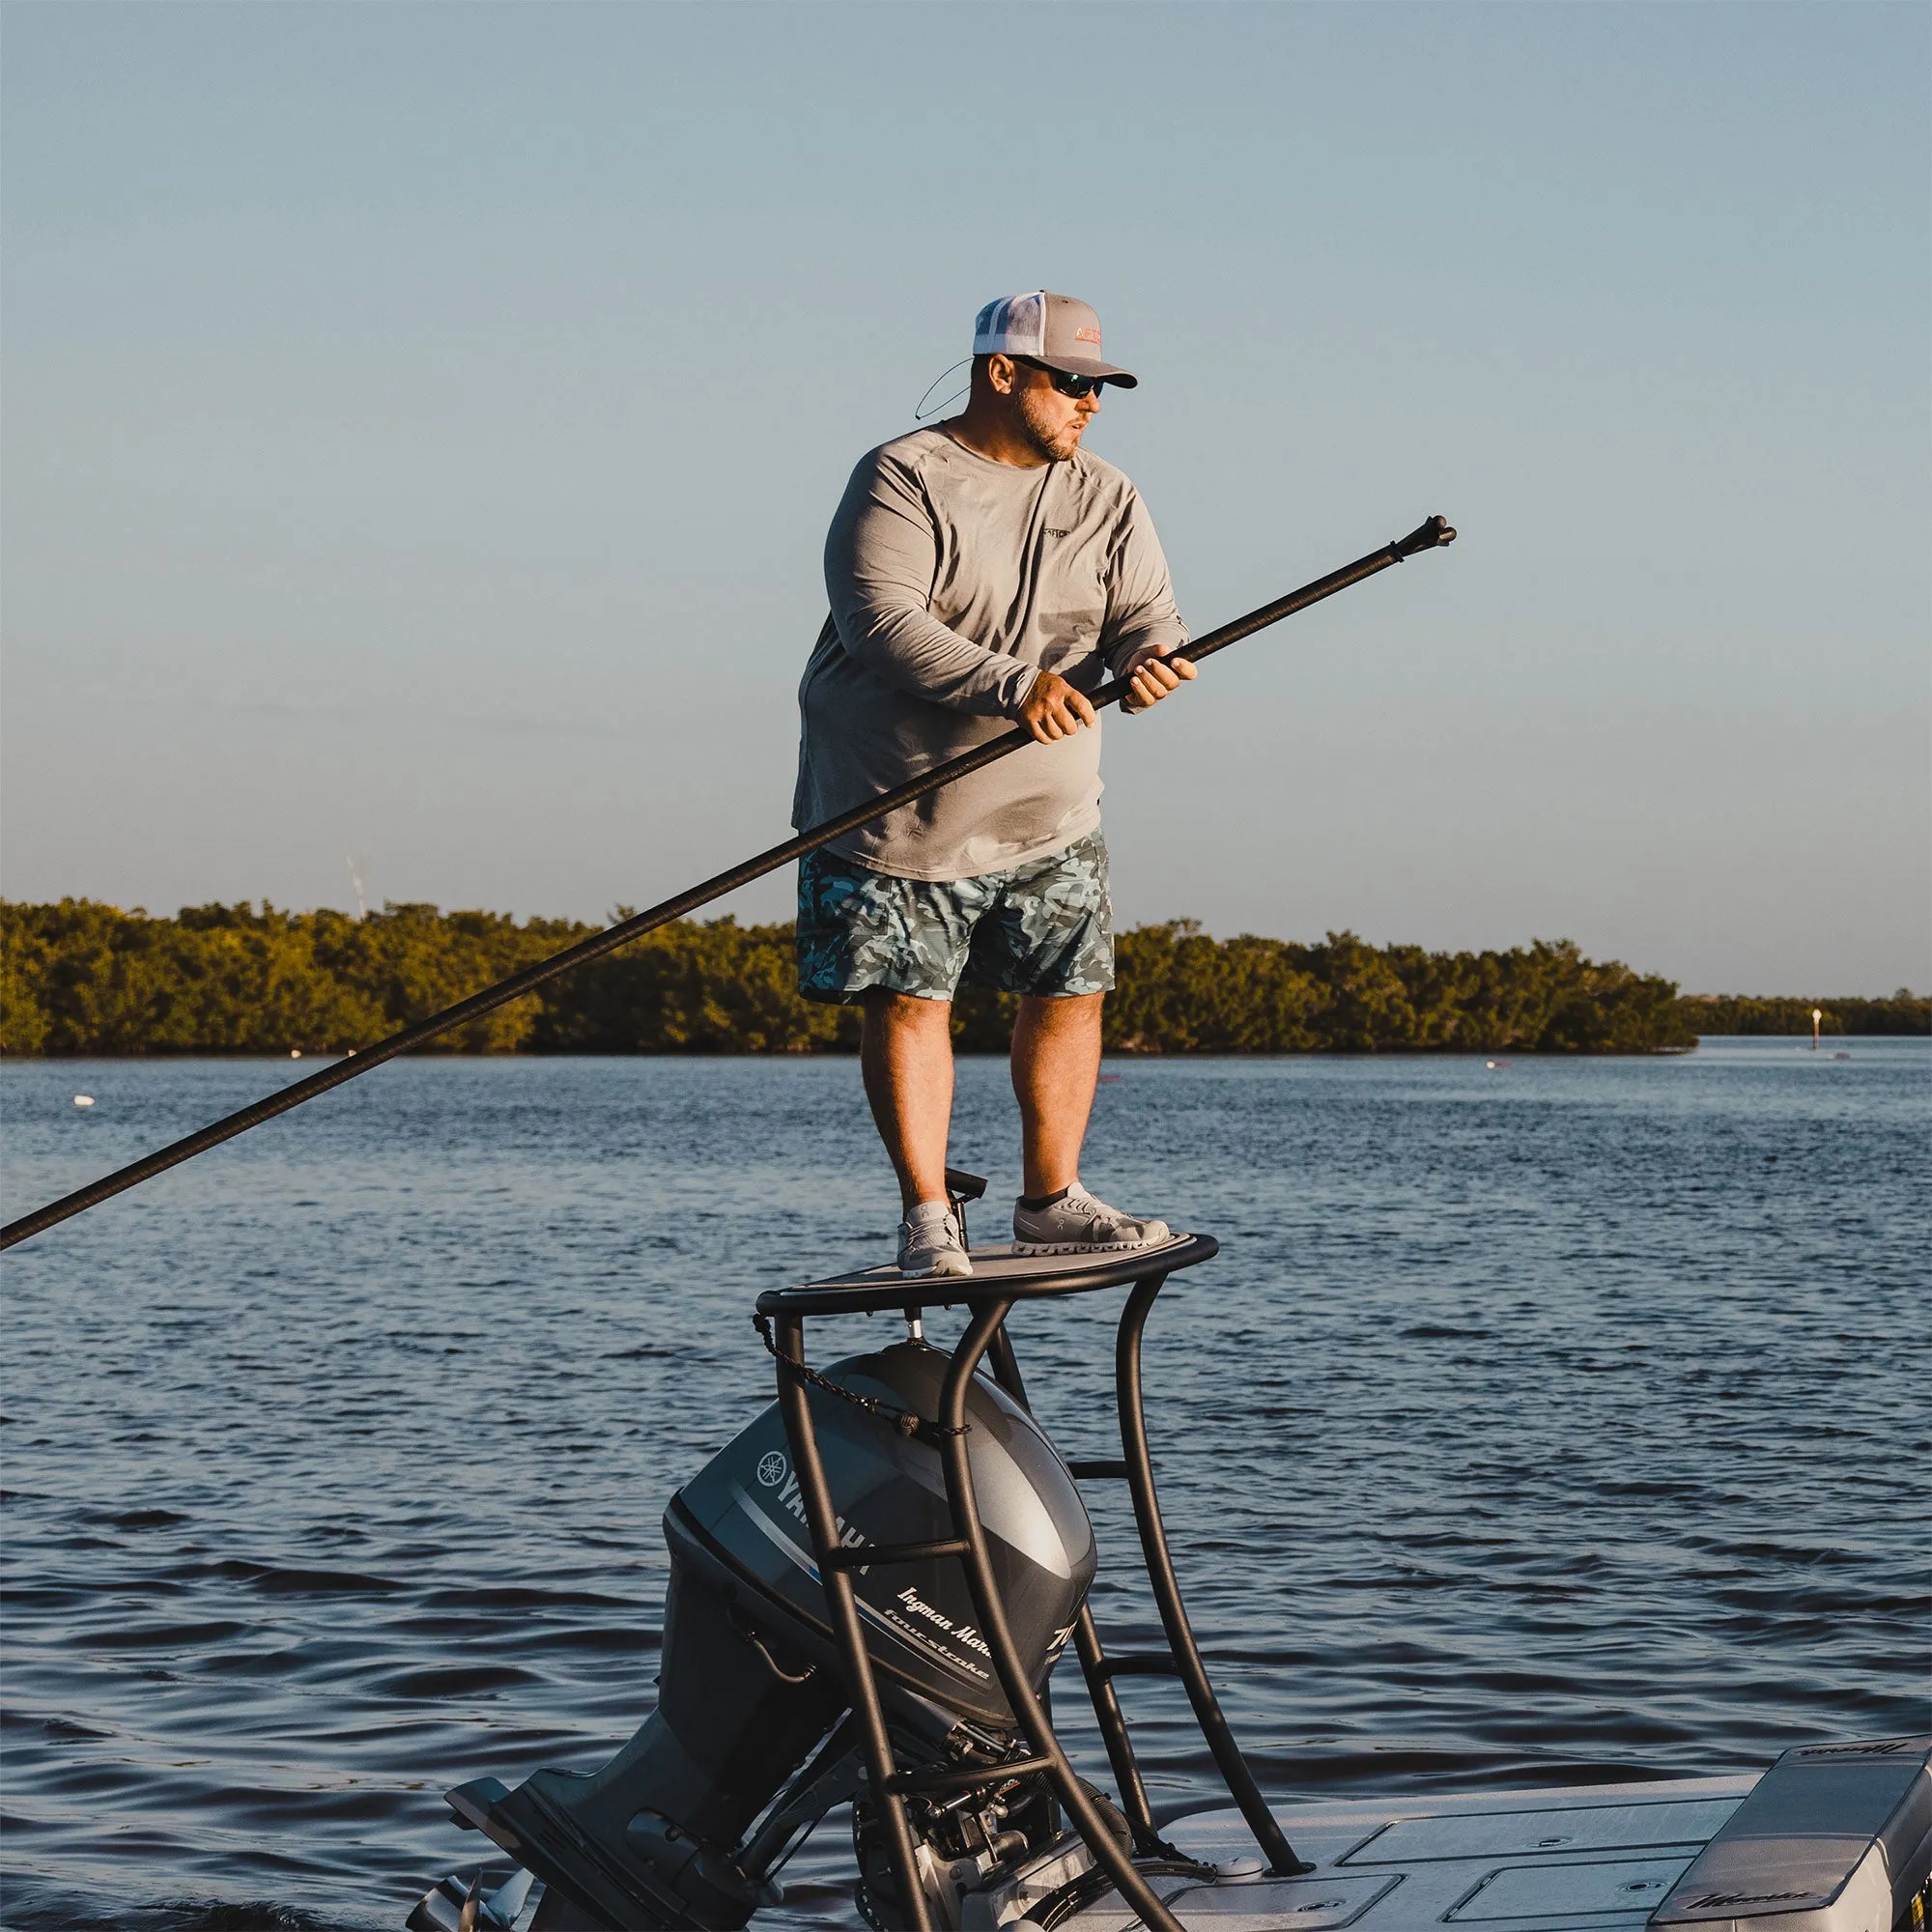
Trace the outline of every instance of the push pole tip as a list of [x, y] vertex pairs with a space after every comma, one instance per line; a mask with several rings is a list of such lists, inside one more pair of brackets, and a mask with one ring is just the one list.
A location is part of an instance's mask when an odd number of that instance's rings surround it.
[[1445, 546], [1456, 540], [1457, 532], [1440, 515], [1430, 518], [1406, 536], [1392, 543], [1390, 549], [1399, 560], [1425, 550]]

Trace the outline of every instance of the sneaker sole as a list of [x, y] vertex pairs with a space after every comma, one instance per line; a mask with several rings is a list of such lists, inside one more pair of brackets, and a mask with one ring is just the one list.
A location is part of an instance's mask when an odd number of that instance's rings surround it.
[[1172, 1238], [1171, 1233], [1164, 1232], [1158, 1236], [1148, 1236], [1132, 1241], [1101, 1243], [1069, 1241], [1055, 1243], [1028, 1242], [1015, 1238], [1012, 1244], [1013, 1253], [1021, 1255], [1043, 1256], [1077, 1254], [1094, 1255], [1130, 1252], [1162, 1244]]
[[973, 1272], [970, 1264], [962, 1266], [934, 1265], [922, 1268], [909, 1268], [901, 1264], [899, 1268], [900, 1278], [906, 1280], [923, 1280], [941, 1278], [951, 1278], [961, 1279], [970, 1277]]

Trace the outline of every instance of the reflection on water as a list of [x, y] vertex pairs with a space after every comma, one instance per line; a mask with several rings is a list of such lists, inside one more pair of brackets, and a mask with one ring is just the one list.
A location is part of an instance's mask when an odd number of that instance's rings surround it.
[[[442, 1810], [446, 1783], [599, 1761], [648, 1708], [665, 1558], [656, 1521], [669, 1493], [770, 1398], [769, 1364], [746, 1318], [757, 1290], [879, 1254], [895, 1211], [847, 1062], [408, 1062], [358, 1083], [9, 1255], [5, 1361], [4, 1909], [8, 1926], [394, 1926], [428, 1881], [478, 1852]], [[1211, 1667], [1271, 1792], [1293, 1796], [1709, 1772], [1760, 1763], [1796, 1739], [1924, 1727], [1923, 1400], [1926, 1043], [1837, 1041], [1846, 1061], [1756, 1040], [1663, 1062], [1394, 1060], [1117, 1064], [1099, 1097], [1087, 1177], [1107, 1198], [1219, 1236], [1223, 1257], [1172, 1284], [1150, 1327], [1150, 1414], [1178, 1562]], [[8, 1214], [21, 1211], [310, 1068], [238, 1063], [7, 1065]], [[1014, 1329], [1036, 1404], [1068, 1453], [1103, 1453], [1111, 1295], [1020, 1312]], [[1204, 1793], [1207, 1760], [1177, 1685], [1127, 1681], [1157, 1804]], [[1016, 1125], [999, 1065], [966, 1064], [953, 1157], [1014, 1191]], [[1123, 1497], [1096, 1485], [1102, 1631], [1122, 1649], [1156, 1640], [1151, 1603], [1118, 1560], [1134, 1547]], [[828, 1824], [773, 1923], [848, 1925], [844, 1849]], [[852, 1324], [853, 1348], [889, 1339], [883, 1319]]]

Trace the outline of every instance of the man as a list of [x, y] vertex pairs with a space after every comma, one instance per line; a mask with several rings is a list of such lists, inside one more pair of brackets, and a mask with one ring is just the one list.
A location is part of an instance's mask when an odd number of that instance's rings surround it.
[[1038, 290], [989, 302], [977, 318], [968, 405], [960, 416], [884, 444], [858, 463], [828, 535], [825, 563], [831, 609], [801, 683], [802, 747], [793, 824], [807, 829], [1024, 722], [1037, 744], [895, 811], [801, 862], [797, 937], [801, 992], [810, 999], [862, 1004], [864, 1089], [902, 1191], [898, 1265], [907, 1276], [971, 1274], [944, 1180], [952, 1090], [950, 1002], [960, 980], [1020, 995], [1011, 1073], [1022, 1115], [1024, 1189], [1013, 1213], [1016, 1245], [1040, 1253], [1137, 1245], [1167, 1238], [1165, 1223], [1110, 1208], [1079, 1185], [1079, 1156], [1099, 1069], [1102, 998], [1114, 982], [1106, 853], [1099, 827], [1099, 719], [1085, 695], [1109, 677], [1132, 674], [1131, 709], [1145, 709], [1196, 674], [1192, 664], [1163, 662], [1186, 639], [1149, 513], [1125, 476], [1080, 446], [1106, 384], [1132, 389], [1137, 379], [1101, 358], [1098, 317], [1082, 301]]

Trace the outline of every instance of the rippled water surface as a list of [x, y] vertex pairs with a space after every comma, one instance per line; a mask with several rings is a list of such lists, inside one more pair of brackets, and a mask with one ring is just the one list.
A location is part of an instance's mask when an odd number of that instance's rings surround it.
[[[448, 1782], [599, 1762], [649, 1708], [666, 1558], [657, 1521], [667, 1497], [770, 1398], [769, 1365], [746, 1318], [758, 1290], [879, 1255], [895, 1212], [847, 1062], [414, 1062], [389, 1067], [9, 1255], [4, 1354], [4, 1920], [9, 1927], [396, 1927], [427, 1882], [478, 1853], [440, 1802]], [[1099, 1096], [1087, 1178], [1104, 1195], [1220, 1237], [1221, 1259], [1172, 1283], [1150, 1325], [1150, 1420], [1179, 1569], [1211, 1668], [1267, 1786], [1278, 1798], [1714, 1772], [1759, 1764], [1795, 1740], [1925, 1727], [1926, 1043], [1729, 1041], [1665, 1061], [1393, 1060], [1121, 1064]], [[309, 1069], [234, 1062], [5, 1065], [8, 1213], [18, 1212]], [[1114, 1453], [1106, 1426], [1112, 1293], [1020, 1312], [1013, 1327], [1036, 1405], [1068, 1452]], [[1176, 1686], [1126, 1682], [1158, 1804], [1207, 1796], [1206, 1757]], [[1096, 1485], [1101, 1630], [1122, 1649], [1154, 1639], [1123, 1501]], [[1014, 1190], [1016, 1122], [997, 1063], [965, 1064], [953, 1157]], [[837, 1821], [801, 1857], [781, 1923], [850, 1925]], [[848, 1323], [846, 1348], [883, 1344], [895, 1323]]]

